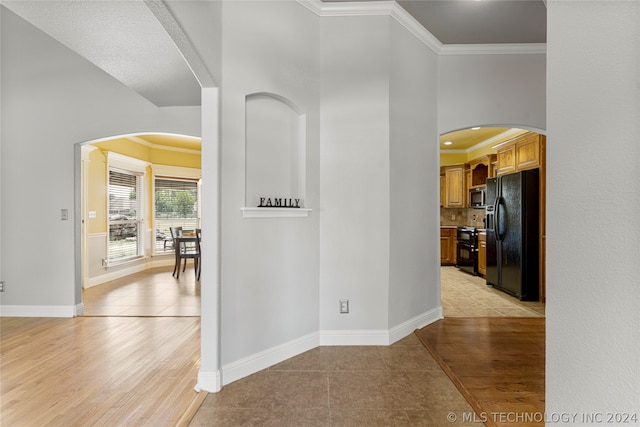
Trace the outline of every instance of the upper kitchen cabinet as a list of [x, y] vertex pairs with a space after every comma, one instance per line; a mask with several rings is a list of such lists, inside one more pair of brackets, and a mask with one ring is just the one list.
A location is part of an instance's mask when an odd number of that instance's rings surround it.
[[501, 144], [496, 147], [497, 153], [497, 175], [503, 175], [529, 169], [540, 168], [544, 154], [545, 136], [531, 132], [527, 133]]
[[469, 188], [474, 188], [484, 186], [488, 177], [494, 177], [495, 175], [496, 155], [491, 154], [476, 158], [469, 162], [470, 171]]
[[440, 179], [440, 207], [445, 207], [446, 205], [446, 179], [443, 168], [441, 168]]
[[466, 172], [469, 165], [461, 164], [457, 165], [444, 166], [445, 188], [445, 207], [450, 208], [463, 208], [467, 206], [466, 188]]

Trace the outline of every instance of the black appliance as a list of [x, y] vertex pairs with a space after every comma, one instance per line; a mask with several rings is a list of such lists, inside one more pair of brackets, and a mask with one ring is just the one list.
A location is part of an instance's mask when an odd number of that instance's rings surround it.
[[485, 208], [486, 204], [486, 186], [482, 186], [484, 187], [473, 188], [469, 190], [469, 202], [468, 206], [474, 208]]
[[460, 269], [474, 275], [478, 275], [478, 234], [476, 229], [472, 227], [457, 227], [456, 259], [456, 266]]
[[522, 300], [538, 300], [539, 252], [539, 171], [535, 169], [487, 179], [486, 236], [487, 251], [486, 256], [486, 283], [510, 294]]

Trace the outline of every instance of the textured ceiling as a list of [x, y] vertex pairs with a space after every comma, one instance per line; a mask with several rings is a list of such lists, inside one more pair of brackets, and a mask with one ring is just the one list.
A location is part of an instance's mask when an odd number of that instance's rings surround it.
[[[24, 19], [99, 67], [158, 106], [183, 106], [200, 105], [200, 85], [176, 45], [175, 35], [169, 36], [166, 22], [160, 23], [157, 8], [163, 8], [166, 2], [133, 0], [127, 1], [101, 0], [67, 1], [61, 0], [37, 1], [1, 0], [2, 4]], [[543, 0], [401, 0], [397, 2], [443, 44], [546, 43], [546, 8]], [[477, 134], [462, 134], [455, 137], [457, 146], [445, 149], [462, 149], [478, 143], [470, 140], [463, 144], [463, 136], [477, 138]], [[202, 13], [206, 13], [207, 1], [193, 2], [193, 8], [202, 7]]]
[[10, 1], [3, 0], [2, 4], [47, 34], [108, 73], [158, 106], [187, 106], [200, 105], [200, 86], [184, 59], [161, 24], [143, 1]]

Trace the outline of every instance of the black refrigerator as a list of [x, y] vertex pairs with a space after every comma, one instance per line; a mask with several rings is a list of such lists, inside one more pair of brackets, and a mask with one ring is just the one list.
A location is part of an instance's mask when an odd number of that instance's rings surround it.
[[486, 199], [487, 203], [486, 214], [486, 284], [501, 290], [523, 300], [538, 300], [539, 296], [538, 280], [539, 272], [539, 171], [535, 169], [487, 179]]

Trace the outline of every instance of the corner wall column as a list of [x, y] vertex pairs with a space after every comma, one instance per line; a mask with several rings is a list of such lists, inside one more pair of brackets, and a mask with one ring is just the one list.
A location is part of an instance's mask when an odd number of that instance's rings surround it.
[[201, 163], [202, 179], [208, 190], [202, 194], [202, 216], [203, 244], [202, 263], [207, 267], [202, 271], [201, 284], [201, 354], [200, 367], [196, 389], [212, 392], [217, 392], [221, 390], [220, 311], [220, 178], [219, 88], [203, 88], [201, 97], [202, 131], [202, 152]]

